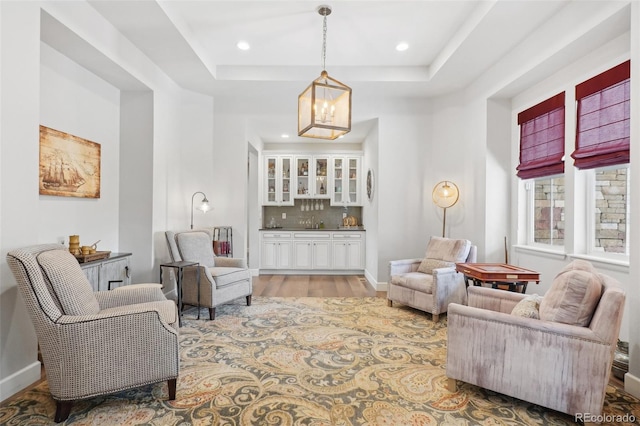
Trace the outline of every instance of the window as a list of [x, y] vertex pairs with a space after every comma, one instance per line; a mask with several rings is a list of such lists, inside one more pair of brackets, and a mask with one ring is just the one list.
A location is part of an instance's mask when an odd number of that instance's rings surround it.
[[627, 61], [576, 86], [576, 99], [578, 103], [576, 145], [576, 150], [572, 153], [576, 168], [589, 171], [591, 178], [591, 190], [592, 196], [587, 207], [590, 216], [587, 220], [589, 240], [587, 249], [590, 254], [604, 254], [608, 256], [629, 256], [628, 222], [629, 208], [630, 110], [630, 61]]
[[564, 246], [564, 174], [565, 92], [562, 92], [518, 114], [518, 123], [520, 127], [520, 162], [517, 168], [518, 177], [529, 180], [525, 183], [528, 190], [527, 244], [538, 244], [556, 246]]
[[555, 246], [564, 246], [564, 188], [564, 177], [552, 177], [535, 179], [526, 183], [529, 190], [529, 205], [531, 206], [528, 221], [529, 226], [528, 239], [528, 244], [539, 244]]
[[629, 226], [630, 178], [629, 167], [627, 165], [593, 169], [593, 198], [590, 202], [592, 209], [592, 219], [589, 220], [591, 228], [591, 233], [589, 253], [594, 254], [605, 254], [612, 257], [629, 256]]

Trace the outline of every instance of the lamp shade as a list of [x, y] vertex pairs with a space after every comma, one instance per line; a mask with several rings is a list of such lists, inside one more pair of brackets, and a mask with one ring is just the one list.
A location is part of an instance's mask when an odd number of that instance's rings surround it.
[[443, 225], [442, 236], [445, 237], [446, 225], [446, 209], [456, 204], [459, 198], [459, 191], [457, 186], [453, 182], [447, 181], [441, 181], [434, 186], [432, 193], [432, 200], [437, 206], [443, 208]]
[[333, 140], [351, 131], [351, 88], [330, 77], [327, 72], [323, 71], [320, 77], [312, 82], [298, 97], [298, 136]]
[[458, 201], [459, 195], [459, 191], [457, 186], [452, 182], [446, 181], [442, 181], [435, 185], [432, 194], [432, 198], [434, 203], [439, 207], [444, 208], [448, 208], [454, 205]]

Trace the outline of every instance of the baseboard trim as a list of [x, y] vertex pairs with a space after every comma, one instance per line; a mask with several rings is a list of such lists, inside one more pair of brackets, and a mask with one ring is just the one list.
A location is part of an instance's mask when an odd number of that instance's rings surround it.
[[41, 379], [41, 364], [38, 360], [5, 378], [0, 381], [0, 402], [2, 402]]
[[369, 271], [365, 269], [364, 274], [364, 275], [367, 280], [374, 288], [377, 292], [387, 291], [387, 283], [385, 282], [378, 282]]
[[640, 398], [640, 378], [632, 374], [627, 372], [624, 377], [624, 383], [625, 391], [630, 394], [637, 398]]

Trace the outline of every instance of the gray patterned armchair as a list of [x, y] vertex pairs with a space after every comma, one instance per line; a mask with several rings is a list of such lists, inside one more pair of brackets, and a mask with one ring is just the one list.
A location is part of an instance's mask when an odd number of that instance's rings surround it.
[[625, 293], [613, 278], [597, 273], [588, 262], [575, 260], [560, 272], [542, 299], [535, 295], [529, 295], [482, 287], [469, 287], [468, 306], [453, 304], [449, 307], [446, 375], [449, 379], [448, 388], [455, 393], [458, 380], [571, 415], [587, 413], [594, 416], [601, 416], [625, 302]]
[[47, 244], [9, 251], [7, 261], [17, 281], [19, 290], [25, 302], [35, 328], [51, 394], [56, 403], [55, 422], [65, 421], [69, 415], [74, 401], [168, 380], [169, 399], [174, 400], [179, 367], [177, 320], [176, 305], [171, 301], [166, 299], [159, 284], [140, 284], [121, 287], [114, 290], [95, 293], [74, 256], [61, 244]]
[[387, 294], [388, 306], [392, 306], [393, 301], [430, 313], [434, 322], [438, 322], [439, 314], [447, 312], [449, 304], [454, 303], [465, 304], [467, 295], [465, 282], [463, 274], [457, 273], [455, 267], [455, 262], [464, 262], [471, 263], [476, 262], [477, 248], [470, 241], [462, 239], [452, 239], [432, 236], [428, 243], [425, 257], [390, 261], [390, 280]]
[[172, 261], [194, 261], [199, 263], [200, 273], [200, 299], [198, 303], [198, 294], [197, 273], [195, 268], [186, 268], [182, 280], [182, 303], [186, 305], [208, 307], [210, 320], [215, 320], [215, 307], [224, 304], [241, 297], [245, 297], [247, 305], [251, 305], [252, 291], [252, 279], [244, 259], [215, 256], [213, 249], [213, 236], [211, 230], [188, 230], [178, 232], [166, 231], [166, 237]]

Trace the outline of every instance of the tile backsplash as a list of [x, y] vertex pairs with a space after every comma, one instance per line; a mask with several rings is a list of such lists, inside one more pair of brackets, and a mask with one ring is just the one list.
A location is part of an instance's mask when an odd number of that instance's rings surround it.
[[[263, 206], [262, 225], [263, 228], [279, 227], [288, 228], [306, 228], [323, 222], [325, 229], [334, 229], [343, 224], [343, 213], [356, 217], [358, 221], [358, 225], [362, 225], [362, 207], [336, 207], [330, 206], [330, 200], [326, 199], [306, 200], [294, 199], [294, 206]], [[286, 213], [286, 219], [282, 219], [282, 213]]]

